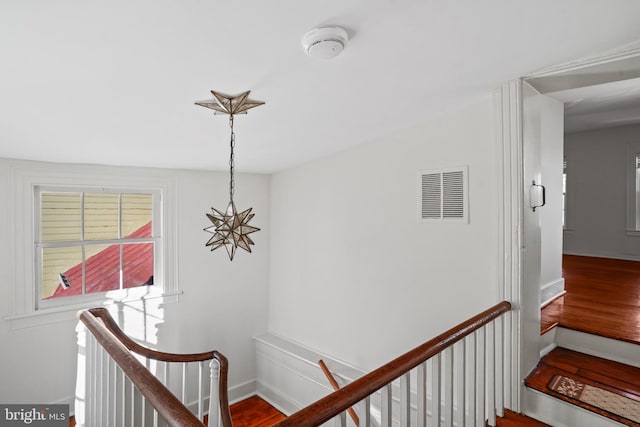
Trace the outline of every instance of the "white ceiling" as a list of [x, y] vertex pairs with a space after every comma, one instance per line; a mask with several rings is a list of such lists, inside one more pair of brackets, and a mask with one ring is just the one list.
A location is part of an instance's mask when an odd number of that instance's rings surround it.
[[548, 94], [564, 103], [565, 111], [565, 133], [583, 131], [615, 126], [631, 125], [640, 123], [640, 78], [635, 78], [608, 83], [553, 92]]
[[[74, 0], [2, 0], [0, 7], [0, 157], [66, 162], [225, 170], [228, 164], [228, 121], [193, 103], [210, 97], [210, 89], [232, 94], [251, 89], [251, 97], [267, 103], [236, 119], [236, 170], [267, 173], [281, 170], [375, 138], [486, 97], [499, 84], [543, 68], [603, 52], [640, 39], [640, 2], [633, 0], [329, 0], [312, 2], [296, 0], [182, 0], [113, 0], [102, 2]], [[303, 34], [314, 26], [331, 24], [345, 26], [352, 38], [344, 52], [332, 61], [319, 61], [306, 57], [299, 44]]]

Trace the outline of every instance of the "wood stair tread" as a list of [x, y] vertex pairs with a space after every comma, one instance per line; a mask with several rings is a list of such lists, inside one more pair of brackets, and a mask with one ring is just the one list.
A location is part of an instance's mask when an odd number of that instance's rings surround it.
[[527, 387], [604, 416], [627, 425], [635, 426], [639, 425], [624, 418], [601, 409], [568, 397], [550, 389], [547, 385], [555, 375], [564, 375], [582, 382], [640, 402], [640, 368], [562, 348], [556, 348], [542, 358], [537, 366], [524, 382]]
[[516, 426], [525, 427], [550, 427], [549, 425], [534, 419], [521, 414], [516, 413], [505, 409], [504, 413], [504, 417], [498, 417], [496, 420], [496, 427], [518, 427]]

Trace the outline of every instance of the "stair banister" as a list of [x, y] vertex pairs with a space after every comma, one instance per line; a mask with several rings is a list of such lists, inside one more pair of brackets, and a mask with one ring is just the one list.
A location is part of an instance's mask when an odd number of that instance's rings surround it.
[[[201, 420], [188, 410], [182, 402], [154, 375], [131, 353], [134, 352], [146, 358], [166, 362], [180, 362], [185, 363], [211, 361], [213, 370], [211, 374], [212, 380], [217, 374], [218, 384], [216, 393], [212, 393], [213, 398], [217, 397], [220, 406], [214, 411], [215, 416], [209, 425], [217, 425], [219, 416], [224, 427], [232, 427], [228, 401], [227, 384], [228, 361], [223, 355], [216, 351], [190, 354], [177, 354], [161, 352], [142, 346], [128, 337], [119, 327], [105, 308], [94, 308], [80, 311], [77, 315], [79, 319], [141, 393], [149, 402], [157, 412], [171, 427], [204, 426]], [[215, 406], [216, 402], [210, 401], [210, 407]]]
[[434, 356], [435, 356], [462, 339], [505, 313], [511, 310], [511, 303], [503, 301], [406, 353], [402, 355], [385, 365], [371, 372], [284, 419], [272, 427], [304, 426], [316, 426], [330, 420], [389, 384], [398, 378]]
[[[361, 425], [371, 426], [371, 395], [380, 390], [382, 398], [380, 410], [383, 427], [398, 422], [405, 427], [411, 418], [411, 403], [410, 372], [416, 368], [417, 420], [419, 426], [426, 425], [427, 360], [431, 360], [432, 419], [439, 423], [442, 415], [447, 424], [465, 425], [464, 395], [461, 413], [454, 414], [453, 401], [453, 345], [460, 341], [470, 342], [476, 357], [471, 376], [479, 375], [474, 398], [469, 401], [469, 415], [476, 426], [494, 425], [496, 413], [502, 414], [502, 346], [502, 323], [489, 324], [511, 309], [511, 303], [503, 301], [343, 387], [279, 422], [273, 427], [302, 426], [318, 426], [336, 417], [342, 426], [346, 426], [346, 410], [362, 401]], [[147, 358], [165, 362], [198, 362], [200, 372], [205, 361], [211, 361], [209, 426], [232, 427], [227, 390], [227, 359], [216, 351], [184, 355], [159, 352], [140, 345], [125, 335], [104, 308], [82, 310], [77, 316], [93, 336], [95, 340], [121, 369], [155, 410], [153, 424], [157, 425], [158, 413], [171, 427], [190, 426], [201, 426], [203, 384], [199, 382], [198, 416], [194, 415], [176, 396], [135, 357], [134, 352]], [[400, 417], [395, 421], [392, 412], [392, 382], [400, 377]], [[485, 339], [488, 339], [488, 352], [485, 360]], [[441, 407], [441, 386], [443, 387], [444, 407]], [[91, 389], [99, 395], [101, 389]], [[79, 331], [79, 342], [84, 333]], [[85, 416], [83, 406], [79, 412]], [[165, 382], [167, 376], [165, 365]]]

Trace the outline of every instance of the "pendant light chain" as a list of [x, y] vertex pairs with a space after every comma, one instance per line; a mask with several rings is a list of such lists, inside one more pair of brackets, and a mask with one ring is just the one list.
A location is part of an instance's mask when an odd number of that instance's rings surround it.
[[229, 124], [231, 129], [230, 148], [230, 159], [229, 163], [230, 169], [230, 181], [229, 188], [230, 200], [233, 201], [234, 189], [235, 184], [234, 179], [234, 152], [235, 144], [234, 121], [234, 117], [232, 113], [229, 117]]

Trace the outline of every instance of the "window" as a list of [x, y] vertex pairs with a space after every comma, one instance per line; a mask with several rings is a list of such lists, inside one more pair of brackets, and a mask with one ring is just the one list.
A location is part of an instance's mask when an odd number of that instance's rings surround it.
[[566, 195], [567, 185], [567, 160], [564, 156], [563, 163], [562, 186], [562, 225], [564, 229], [567, 223], [566, 218], [567, 218], [566, 213], [567, 199]]
[[36, 267], [37, 304], [38, 308], [56, 305], [54, 300], [97, 294], [142, 286], [154, 285], [155, 247], [160, 241], [158, 222], [158, 210], [159, 194], [153, 192], [110, 189], [61, 189], [36, 185], [34, 199], [36, 210], [34, 256]]
[[640, 231], [640, 153], [637, 153], [635, 157], [635, 218], [635, 229]]
[[7, 161], [11, 185], [9, 221], [14, 226], [9, 229], [9, 241], [14, 243], [8, 281], [10, 289], [9, 313], [6, 317], [11, 329], [28, 327], [73, 319], [78, 309], [97, 305], [134, 302], [158, 297], [165, 303], [176, 301], [179, 294], [177, 277], [176, 212], [177, 176], [170, 171], [138, 168], [44, 163], [20, 161]]
[[627, 155], [627, 209], [627, 219], [626, 234], [629, 236], [640, 236], [640, 142], [628, 144]]

